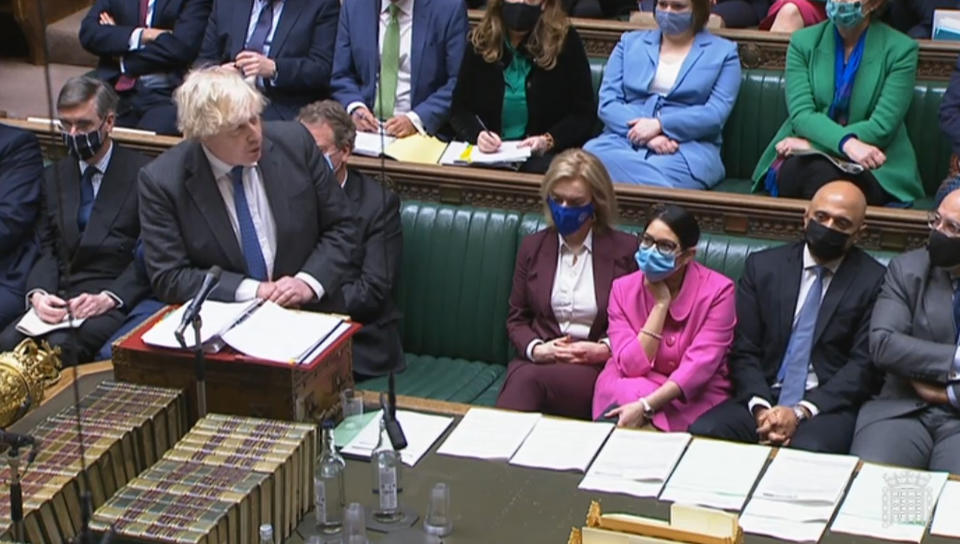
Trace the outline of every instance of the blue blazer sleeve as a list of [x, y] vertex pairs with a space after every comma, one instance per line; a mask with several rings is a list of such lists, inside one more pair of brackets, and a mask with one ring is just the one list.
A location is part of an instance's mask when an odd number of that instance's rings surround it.
[[708, 99], [704, 104], [664, 110], [661, 116], [662, 131], [668, 137], [679, 142], [704, 139], [712, 140], [720, 134], [736, 100], [741, 82], [741, 68], [735, 44], [724, 41], [710, 46], [712, 48], [726, 44], [724, 58], [719, 73], [701, 71], [696, 67], [691, 68], [699, 73], [688, 74], [688, 82], [704, 86], [712, 84], [712, 90]]
[[960, 57], [958, 57], [957, 64], [951, 76], [950, 82], [942, 99], [939, 110], [939, 120], [940, 128], [950, 140], [954, 154], [960, 155]]
[[43, 172], [43, 164], [40, 148], [34, 136], [26, 131], [3, 127], [0, 130], [0, 138], [6, 141], [6, 145], [0, 148], [0, 259], [12, 253], [30, 236], [37, 217]]
[[[127, 74], [134, 76], [161, 71], [184, 69], [192, 64], [198, 54], [211, 7], [211, 0], [183, 0], [176, 18], [169, 33], [163, 33], [154, 40], [137, 50], [123, 55], [125, 69]], [[165, 29], [167, 21], [158, 21], [154, 26]]]
[[[315, 18], [311, 26], [311, 36], [305, 38], [310, 40], [309, 54], [304, 57], [276, 57], [277, 77], [275, 82], [268, 85], [277, 89], [303, 91], [312, 91], [329, 87], [340, 7], [339, 0], [319, 0]], [[296, 39], [295, 35], [288, 39]]]
[[[354, 102], [365, 102], [361, 88], [362, 82], [353, 49], [351, 37], [356, 35], [360, 40], [365, 35], [369, 36], [359, 25], [360, 21], [354, 21], [353, 17], [357, 15], [355, 7], [362, 2], [347, 2], [341, 7], [333, 63], [333, 72], [331, 78], [331, 84], [332, 96], [345, 107]], [[375, 45], [370, 51], [376, 51]], [[376, 32], [376, 28], [368, 31]], [[372, 103], [366, 105], [372, 108]]]
[[[120, 56], [129, 52], [129, 39], [137, 24], [129, 24], [136, 21], [136, 13], [132, 18], [127, 15], [122, 3], [109, 0], [96, 0], [82, 21], [79, 33], [79, 38], [84, 49], [98, 56]], [[109, 12], [118, 24], [115, 25], [101, 25], [98, 20], [102, 12]], [[127, 5], [137, 7], [134, 2]]]
[[644, 46], [637, 42], [642, 42], [649, 31], [638, 31], [624, 34], [613, 50], [604, 69], [604, 74], [598, 95], [598, 117], [604, 124], [606, 131], [625, 137], [630, 129], [628, 122], [636, 118], [653, 117], [656, 100], [638, 93], [632, 101], [626, 94], [627, 84], [625, 77], [625, 71], [633, 72], [649, 68], [649, 62], [631, 56]]
[[[422, 101], [411, 108], [420, 118], [427, 133], [436, 133], [447, 120], [450, 114], [453, 94], [456, 84], [466, 45], [468, 26], [466, 7], [462, 2], [457, 2], [449, 17], [441, 17], [440, 20], [446, 20], [447, 24], [444, 34], [445, 38], [445, 50], [444, 65], [432, 69], [446, 75], [446, 82], [434, 91]], [[428, 67], [424, 66], [423, 71], [429, 71]], [[420, 74], [413, 74], [414, 79]]]

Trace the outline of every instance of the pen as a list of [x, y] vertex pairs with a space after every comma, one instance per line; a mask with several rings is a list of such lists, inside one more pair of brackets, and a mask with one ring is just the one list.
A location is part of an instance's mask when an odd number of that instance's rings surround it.
[[489, 130], [483, 122], [479, 115], [474, 114], [474, 116], [477, 121], [481, 127], [481, 132], [490, 132]]

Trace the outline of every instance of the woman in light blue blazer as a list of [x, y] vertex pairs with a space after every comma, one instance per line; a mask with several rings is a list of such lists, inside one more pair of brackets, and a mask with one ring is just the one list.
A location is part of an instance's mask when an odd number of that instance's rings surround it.
[[615, 182], [693, 189], [710, 188], [725, 177], [720, 155], [722, 129], [737, 97], [741, 75], [736, 44], [712, 35], [703, 29], [710, 12], [710, 0], [658, 0], [655, 15], [660, 30], [635, 31], [623, 35], [607, 63], [599, 96], [598, 116], [605, 124], [603, 133], [586, 144], [585, 149], [599, 157]]

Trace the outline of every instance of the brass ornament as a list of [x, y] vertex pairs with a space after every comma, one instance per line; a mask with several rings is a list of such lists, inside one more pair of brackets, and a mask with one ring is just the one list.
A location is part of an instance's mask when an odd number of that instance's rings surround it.
[[40, 404], [44, 397], [45, 388], [60, 379], [61, 363], [59, 347], [52, 347], [45, 341], [40, 341], [39, 347], [33, 339], [28, 338], [24, 340], [11, 351], [0, 353], [0, 427], [6, 427]]

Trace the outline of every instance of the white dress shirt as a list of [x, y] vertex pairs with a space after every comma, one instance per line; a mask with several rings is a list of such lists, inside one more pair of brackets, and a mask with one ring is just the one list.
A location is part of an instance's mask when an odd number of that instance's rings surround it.
[[[269, 57], [271, 46], [285, 3], [283, 0], [254, 0], [253, 5], [249, 19], [247, 33], [244, 42], [245, 43], [251, 38], [259, 18], [263, 6], [272, 4], [273, 13], [272, 24], [265, 41], [262, 54]], [[258, 75], [255, 79], [256, 86], [262, 89], [264, 88], [263, 78]], [[276, 83], [277, 73], [270, 80], [271, 83]]]
[[[406, 114], [420, 134], [424, 132], [423, 125], [418, 114], [412, 110], [411, 67], [412, 35], [412, 27], [414, 4], [414, 0], [397, 0], [395, 4], [399, 7], [398, 20], [400, 34], [398, 76], [394, 110], [394, 114]], [[379, 39], [379, 52], [382, 57], [385, 33], [390, 21], [390, 10], [391, 0], [381, 0], [381, 8], [378, 33]], [[363, 102], [353, 102], [346, 108], [351, 115], [357, 107], [364, 106]], [[380, 93], [378, 81], [375, 93]]]
[[[135, 51], [142, 47], [141, 40], [143, 29], [143, 27], [138, 26], [132, 31], [128, 41], [129, 51]], [[151, 27], [154, 16], [156, 0], [148, 0], [147, 7], [147, 12], [145, 20], [145, 27]]]
[[[806, 244], [803, 251], [803, 270], [793, 320], [793, 327], [797, 326], [796, 322], [805, 300], [816, 279], [815, 268], [818, 264], [814, 259]], [[825, 269], [822, 277], [820, 298], [822, 303], [823, 298], [827, 292], [832, 279], [843, 260], [843, 256], [832, 261], [823, 264]], [[814, 370], [813, 363], [809, 362], [808, 373], [805, 388], [808, 391], [819, 386], [819, 380]], [[752, 412], [757, 405], [771, 408], [770, 403], [763, 398], [755, 396], [748, 401], [748, 409]], [[806, 408], [813, 417], [820, 412], [817, 406], [806, 400], [802, 400], [798, 403]], [[778, 388], [782, 385], [778, 381], [773, 387]]]
[[[245, 195], [270, 280], [275, 279], [273, 270], [277, 247], [276, 225], [258, 165], [244, 167], [242, 178]], [[209, 162], [238, 243], [242, 247], [238, 217], [237, 218], [232, 178], [230, 173], [233, 167], [218, 158], [203, 145], [203, 150]], [[235, 300], [240, 301], [250, 300], [256, 297], [260, 282], [250, 278], [243, 279], [235, 292]], [[320, 283], [310, 275], [301, 271], [295, 276], [310, 286], [319, 300], [325, 292]]]

